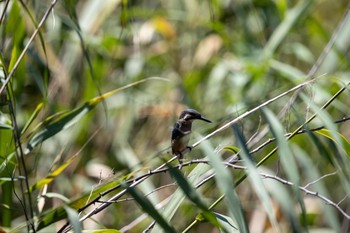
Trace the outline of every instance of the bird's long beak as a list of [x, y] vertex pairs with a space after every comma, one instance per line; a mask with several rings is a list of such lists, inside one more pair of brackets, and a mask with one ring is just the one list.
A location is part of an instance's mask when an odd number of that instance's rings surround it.
[[202, 116], [198, 119], [200, 120], [207, 121], [205, 122], [211, 123], [213, 122], [208, 119]]

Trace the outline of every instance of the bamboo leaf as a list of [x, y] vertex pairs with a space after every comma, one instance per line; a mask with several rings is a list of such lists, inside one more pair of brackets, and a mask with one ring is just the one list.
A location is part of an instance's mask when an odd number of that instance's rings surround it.
[[[297, 187], [300, 183], [300, 178], [298, 170], [297, 165], [292, 152], [284, 135], [285, 135], [284, 130], [281, 124], [275, 115], [271, 111], [267, 109], [263, 109], [263, 112], [272, 133], [276, 139], [278, 150], [279, 158], [283, 167], [283, 168], [287, 175], [288, 179], [292, 181], [296, 185], [292, 187], [292, 188], [302, 210], [306, 209], [305, 208], [302, 196], [299, 189]], [[295, 212], [290, 209], [288, 211], [288, 216], [292, 224], [293, 229], [299, 231], [301, 230], [296, 217]]]
[[240, 151], [240, 155], [244, 163], [247, 168], [248, 174], [248, 178], [254, 189], [256, 194], [259, 198], [267, 214], [269, 219], [273, 226], [276, 231], [280, 230], [278, 226], [277, 220], [275, 215], [273, 211], [271, 211], [273, 208], [272, 202], [267, 190], [266, 189], [260, 176], [255, 163], [253, 163], [254, 160], [247, 147], [246, 141], [240, 129], [237, 125], [234, 125], [235, 136], [240, 148], [242, 148]]
[[81, 106], [71, 111], [65, 113], [57, 119], [55, 119], [51, 116], [47, 118], [48, 124], [44, 125], [40, 131], [33, 135], [28, 144], [25, 151], [26, 154], [30, 152], [31, 150], [44, 141], [52, 137], [63, 130], [70, 127], [76, 123], [83, 117], [93, 109], [96, 105], [100, 103], [107, 98], [126, 89], [137, 85], [146, 81], [153, 80], [165, 80], [160, 78], [148, 78], [124, 86], [120, 88], [113, 90], [102, 95], [94, 98], [86, 102]]
[[265, 58], [267, 57], [269, 58], [275, 51], [286, 37], [292, 28], [298, 21], [307, 11], [311, 6], [313, 2], [312, 0], [307, 0], [300, 2], [292, 9], [287, 11], [287, 12], [284, 19], [280, 25], [275, 29], [264, 49]]
[[[169, 221], [170, 221], [175, 214], [176, 212], [179, 208], [181, 204], [184, 200], [185, 199], [185, 195], [182, 189], [178, 188], [171, 196], [168, 202], [162, 211], [163, 216]], [[188, 181], [192, 186], [198, 178], [206, 172], [208, 171], [209, 167], [208, 165], [204, 164], [198, 164], [191, 172], [188, 176]], [[153, 229], [152, 228], [152, 233], [158, 233], [163, 231], [157, 223]]]
[[81, 223], [79, 220], [79, 217], [77, 212], [73, 209], [67, 206], [64, 206], [64, 208], [66, 212], [70, 223], [72, 227], [72, 229], [74, 233], [80, 233], [82, 232], [82, 228]]
[[331, 140], [335, 143], [341, 148], [345, 151], [344, 152], [349, 156], [350, 159], [350, 144], [348, 140], [339, 132], [336, 132], [337, 136], [338, 135], [341, 142], [341, 144], [338, 143], [338, 140], [331, 135], [333, 134], [329, 131], [331, 130], [323, 129], [321, 130], [316, 131], [316, 133], [321, 135]]
[[166, 232], [172, 233], [176, 233], [176, 231], [173, 226], [170, 225], [164, 218], [157, 209], [153, 206], [151, 202], [138, 191], [134, 188], [129, 186], [125, 185], [123, 185], [135, 200], [141, 207], [141, 208], [153, 218], [164, 230]]
[[42, 104], [44, 103], [40, 103], [40, 105], [39, 103], [29, 119], [26, 123], [21, 132], [21, 135], [23, 135], [27, 130], [32, 123], [40, 112], [44, 105]]
[[49, 174], [44, 178], [40, 180], [30, 187], [30, 192], [34, 192], [33, 191], [41, 188], [45, 185], [46, 185], [50, 183], [59, 175], [73, 162], [76, 157], [74, 156], [66, 162], [64, 163], [55, 170]]
[[[114, 177], [112, 177], [100, 185], [96, 186], [92, 191], [80, 195], [80, 197], [66, 204], [66, 205], [73, 209], [78, 210], [83, 207], [88, 203], [98, 197], [103, 193], [107, 191], [120, 185], [122, 181], [130, 178], [134, 174], [132, 173], [120, 177], [119, 173]], [[61, 220], [67, 217], [67, 216], [63, 206], [53, 209], [42, 214], [38, 219], [38, 224], [37, 231], [45, 228], [56, 222]], [[45, 195], [48, 197], [52, 197], [57, 198], [56, 196]], [[46, 181], [42, 181], [43, 184]], [[109, 192], [112, 194], [114, 192]]]
[[217, 219], [224, 230], [222, 230], [220, 229], [221, 232], [228, 232], [233, 233], [237, 232], [238, 233], [239, 231], [236, 225], [238, 224], [230, 217], [229, 216], [217, 213], [214, 213], [217, 218]]
[[238, 153], [240, 150], [238, 147], [232, 146], [225, 146], [223, 149], [228, 151], [234, 154]]
[[299, 178], [300, 180], [299, 174], [296, 163], [284, 135], [285, 134], [283, 128], [281, 124], [277, 118], [270, 110], [266, 109], [263, 110], [265, 111], [263, 111], [272, 133], [276, 139], [277, 144], [278, 148], [279, 158], [281, 159], [282, 165], [286, 172], [288, 177], [296, 184], [299, 184]]
[[224, 166], [220, 157], [216, 154], [211, 146], [208, 141], [203, 141], [201, 145], [205, 153], [209, 159], [211, 165], [216, 173], [215, 179], [220, 190], [224, 194], [228, 209], [230, 213], [234, 218], [237, 223], [240, 232], [249, 232], [247, 223], [245, 219], [240, 201], [235, 190], [233, 181], [229, 172]]
[[213, 224], [215, 226], [221, 228], [215, 216], [208, 208], [207, 204], [202, 199], [199, 194], [185, 178], [181, 172], [179, 171], [181, 170], [176, 169], [169, 164], [168, 165], [170, 174], [177, 182], [177, 183], [187, 197], [189, 199], [200, 208], [203, 212], [202, 214], [205, 218], [207, 220]]

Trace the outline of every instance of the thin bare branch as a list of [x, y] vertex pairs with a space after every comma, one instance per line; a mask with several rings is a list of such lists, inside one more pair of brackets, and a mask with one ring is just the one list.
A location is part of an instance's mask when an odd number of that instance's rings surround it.
[[[345, 217], [350, 220], [350, 215], [347, 214], [339, 205], [328, 198], [322, 195], [315, 191], [311, 191], [301, 186], [297, 186], [299, 190], [303, 191], [306, 194], [314, 196], [322, 200], [328, 205], [332, 206], [336, 209]], [[296, 186], [292, 182], [285, 180], [279, 177], [263, 173], [259, 173], [262, 177], [272, 179], [277, 181], [283, 184], [290, 186]], [[316, 181], [315, 182], [319, 181], [319, 179]]]
[[304, 188], [308, 188], [309, 186], [314, 184], [318, 182], [327, 177], [332, 176], [337, 174], [337, 172], [333, 172], [333, 173], [326, 174], [322, 176], [316, 180], [309, 183], [304, 186]]
[[[125, 189], [110, 199], [105, 201], [101, 201], [100, 199], [105, 196], [109, 193], [121, 187], [118, 185], [102, 193], [97, 197], [89, 202], [85, 206], [78, 210], [79, 213], [88, 208], [88, 207], [97, 203], [103, 203], [99, 207], [91, 211], [81, 218], [81, 221], [83, 221], [97, 213], [101, 211], [109, 205], [116, 202], [121, 201], [118, 199], [126, 193]], [[126, 182], [130, 184], [134, 187], [141, 183], [149, 177], [155, 174], [166, 172], [169, 168], [164, 168], [166, 164], [165, 163], [153, 170], [151, 170], [147, 173], [141, 176]], [[204, 163], [208, 163], [208, 160], [204, 159], [198, 159], [182, 163], [182, 167], [189, 166], [193, 164]], [[213, 174], [208, 175], [198, 183], [194, 186], [197, 188], [204, 184], [215, 176], [215, 173], [211, 173]], [[240, 165], [234, 164], [228, 159], [225, 163], [226, 166], [232, 167], [238, 169], [245, 169], [245, 167]], [[255, 153], [262, 148], [270, 143], [274, 141], [273, 137], [267, 141], [260, 146], [251, 151], [250, 153]], [[335, 123], [342, 123], [350, 120], [350, 117], [347, 117], [340, 120], [335, 121]], [[308, 131], [316, 131], [320, 130], [324, 128], [323, 126], [312, 129], [309, 129]], [[297, 133], [300, 134], [307, 132], [308, 130], [300, 129]], [[173, 162], [177, 157], [175, 156], [166, 163]], [[284, 135], [288, 137], [293, 133], [288, 133]], [[61, 228], [62, 232], [66, 232], [63, 228]], [[179, 167], [179, 164], [174, 167]], [[64, 226], [67, 227], [68, 225]]]
[[[227, 123], [219, 128], [215, 130], [211, 133], [207, 135], [192, 145], [192, 147], [196, 147], [197, 146], [202, 142], [210, 138], [216, 134], [226, 129], [239, 121], [252, 114], [260, 110], [268, 105], [285, 96], [293, 92], [302, 88], [315, 81], [314, 78], [313, 80], [307, 81], [300, 84], [286, 91], [275, 97], [268, 100], [249, 111], [246, 112], [232, 120]], [[188, 152], [188, 149], [183, 152], [181, 153], [185, 153]]]
[[1, 88], [0, 89], [0, 94], [3, 92], [7, 85], [10, 80], [14, 74], [14, 73], [18, 67], [24, 56], [29, 48], [29, 47], [34, 40], [35, 38], [38, 34], [41, 28], [45, 22], [52, 11], [57, 2], [57, 0], [52, 0], [51, 5], [49, 6], [37, 27], [28, 41], [26, 45], [19, 56], [12, 69], [2, 84]]

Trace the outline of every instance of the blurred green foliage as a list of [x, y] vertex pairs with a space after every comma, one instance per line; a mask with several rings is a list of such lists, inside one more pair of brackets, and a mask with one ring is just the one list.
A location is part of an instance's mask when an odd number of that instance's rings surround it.
[[[349, 232], [349, 219], [330, 205], [326, 205], [314, 195], [307, 196], [297, 188], [269, 179], [258, 180], [260, 172], [274, 174], [300, 186], [305, 186], [339, 204], [340, 209], [348, 210], [350, 202], [349, 123], [345, 120], [334, 125], [334, 122], [350, 115], [348, 90], [336, 97], [325, 110], [320, 108], [340, 89], [350, 81], [350, 26], [348, 1], [279, 0], [275, 1], [233, 0], [153, 1], [114, 0], [96, 1], [0, 1], [0, 78], [2, 90], [0, 95], [0, 226], [12, 232], [22, 232], [26, 230], [57, 231], [69, 220], [74, 222], [75, 229], [81, 229], [74, 211], [83, 208], [88, 202], [114, 187], [114, 191], [105, 197], [109, 197], [123, 189], [120, 182], [145, 174], [170, 158], [170, 133], [179, 113], [186, 108], [195, 108], [216, 123], [209, 125], [195, 123], [191, 143], [196, 141], [234, 118], [305, 81], [317, 78], [311, 85], [277, 100], [268, 106], [269, 110], [255, 112], [231, 127], [216, 134], [185, 157], [186, 161], [208, 156], [210, 163], [182, 167], [183, 177], [176, 172], [155, 174], [132, 190], [135, 202], [127, 195], [83, 223], [83, 229], [115, 229], [132, 232], [141, 232], [154, 221], [145, 214], [150, 203], [159, 206], [150, 208], [163, 227], [179, 231], [210, 232], [217, 228], [216, 221], [197, 221], [196, 217], [205, 209], [204, 216], [215, 216], [198, 203], [209, 204], [220, 224], [222, 232], [248, 229], [252, 232], [265, 232], [269, 230], [292, 232], [324, 228], [338, 232]], [[254, 158], [243, 164], [254, 179], [244, 179], [244, 171], [237, 169], [222, 170], [225, 160], [240, 149], [244, 151], [243, 159]], [[316, 111], [317, 117], [304, 127], [308, 130], [322, 126], [328, 128], [317, 133], [310, 131], [298, 134], [288, 141], [282, 136], [302, 125]], [[268, 155], [276, 146], [280, 147], [258, 170], [254, 163]], [[46, 13], [49, 14], [34, 40], [27, 44]], [[199, 185], [201, 179], [215, 170], [217, 177]], [[181, 192], [195, 188], [198, 193], [192, 200]], [[248, 153], [273, 137], [277, 138], [254, 153]], [[101, 203], [94, 203], [78, 217], [82, 216]], [[167, 204], [161, 202], [167, 198], [178, 203]], [[153, 232], [161, 231], [161, 227], [156, 225]], [[185, 182], [179, 188], [174, 182]], [[163, 207], [161, 216], [155, 210]], [[9, 84], [3, 85], [10, 74]], [[234, 207], [241, 208], [236, 213]], [[236, 149], [230, 151], [223, 147]]]

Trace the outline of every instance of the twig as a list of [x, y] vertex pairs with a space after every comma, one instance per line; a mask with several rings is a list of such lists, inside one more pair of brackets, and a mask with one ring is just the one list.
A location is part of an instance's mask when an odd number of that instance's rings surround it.
[[[343, 209], [339, 207], [340, 206], [328, 198], [318, 193], [319, 192], [311, 191], [309, 190], [304, 187], [300, 186], [297, 186], [300, 190], [309, 195], [315, 196], [316, 197], [322, 200], [327, 204], [334, 207], [335, 208], [345, 217], [349, 220], [350, 220], [350, 215], [347, 214]], [[283, 184], [290, 186], [296, 186], [292, 182], [285, 180], [279, 177], [263, 173], [261, 173], [259, 174], [265, 178], [267, 178], [275, 180]], [[316, 182], [320, 180], [319, 178], [318, 180], [314, 182]], [[326, 177], [325, 175], [324, 177]]]
[[[232, 120], [201, 139], [192, 145], [192, 147], [196, 147], [203, 141], [226, 129], [238, 121], [257, 111], [271, 103], [288, 94], [301, 88], [314, 81], [315, 80], [311, 80], [298, 85], [287, 91], [269, 100]], [[117, 200], [126, 193], [125, 189], [112, 197], [89, 212], [82, 217], [81, 217], [79, 221], [82, 222], [94, 215], [100, 212], [109, 206], [109, 205]], [[142, 175], [130, 181], [126, 182], [130, 184], [130, 187], [134, 187], [141, 183], [153, 174], [164, 172], [168, 169], [164, 169], [167, 163], [171, 162], [177, 158], [175, 155], [174, 157], [154, 170], [150, 170], [147, 174]], [[100, 198], [108, 193], [117, 189], [121, 186], [118, 185], [106, 191], [86, 205], [77, 211], [80, 213], [84, 210], [98, 201], [100, 201]], [[67, 232], [70, 228], [68, 221], [58, 232]], [[331, 101], [335, 99], [346, 87], [344, 87], [329, 101], [322, 107], [325, 107], [329, 105]], [[309, 121], [303, 124], [301, 128], [300, 126], [297, 131], [298, 133], [311, 119], [310, 117]], [[293, 132], [291, 135], [288, 135], [288, 139], [292, 137], [297, 132]], [[182, 153], [188, 152], [188, 149], [185, 149]], [[263, 159], [263, 160], [268, 158], [270, 154]], [[209, 176], [208, 179], [212, 179]]]
[[[307, 81], [300, 84], [286, 91], [275, 97], [268, 100], [249, 111], [246, 112], [232, 120], [227, 123], [219, 128], [215, 130], [211, 133], [207, 135], [192, 145], [192, 148], [197, 146], [202, 142], [210, 138], [216, 134], [226, 129], [231, 126], [237, 122], [250, 115], [266, 106], [279, 99], [293, 92], [302, 88], [311, 83], [315, 81], [314, 79]], [[181, 153], [183, 153], [183, 154], [189, 151], [189, 149], [187, 149]]]
[[[267, 101], [262, 104], [230, 121], [224, 125], [201, 139], [192, 145], [192, 147], [196, 147], [203, 141], [224, 130], [232, 125], [238, 121], [257, 111], [280, 98], [292, 92], [301, 88], [314, 81], [315, 80], [311, 80], [303, 83]], [[109, 205], [117, 200], [126, 193], [126, 190], [124, 189], [100, 205], [83, 216], [80, 220], [81, 222], [94, 215], [100, 212], [109, 206]], [[165, 165], [171, 162], [177, 158], [175, 155], [174, 157], [154, 170], [150, 170], [148, 173], [129, 181], [126, 182], [130, 184], [130, 187], [134, 187], [141, 183], [148, 178], [153, 174], [160, 173], [167, 171], [166, 167], [164, 170]], [[119, 188], [120, 184], [106, 191], [86, 205], [77, 211], [80, 213], [87, 208], [95, 203], [100, 200], [101, 197]], [[289, 135], [288, 134], [287, 140], [288, 140], [302, 130], [310, 121], [316, 117], [316, 113], [310, 118], [302, 125], [295, 131]], [[321, 109], [325, 108], [337, 97], [346, 89], [349, 83], [338, 91]], [[70, 228], [68, 221], [58, 232], [67, 232]], [[268, 159], [277, 149], [272, 151], [259, 162], [259, 165]], [[188, 149], [185, 149], [182, 153], [188, 152]]]
[[344, 196], [337, 204], [338, 205], [340, 205], [344, 200], [348, 198], [350, 194], [348, 194]]
[[9, 4], [10, 0], [6, 0], [5, 7], [4, 5], [3, 11], [0, 18], [0, 26], [2, 23], [4, 18]]
[[[310, 80], [316, 73], [319, 68], [325, 60], [330, 51], [334, 45], [340, 33], [346, 25], [347, 20], [350, 16], [349, 12], [350, 8], [348, 7], [336, 29], [331, 38], [322, 52], [315, 63], [313, 65], [306, 76], [305, 81]], [[280, 117], [285, 114], [285, 113], [294, 103], [299, 94], [301, 89], [297, 91], [296, 91], [292, 97], [291, 97], [286, 106], [282, 109], [278, 115]], [[256, 139], [258, 140], [253, 141], [253, 143], [260, 140], [268, 131], [268, 128], [265, 127], [263, 131], [261, 132], [261, 136]]]
[[[251, 151], [249, 152], [252, 154], [257, 152], [272, 142], [275, 141], [275, 138], [270, 138], [265, 141], [265, 142], [261, 144], [257, 147]], [[302, 134], [306, 132], [315, 132], [320, 130], [325, 129], [325, 126], [321, 126], [316, 128], [310, 129], [303, 129], [299, 130], [296, 134]], [[343, 117], [345, 118], [332, 122], [335, 124], [337, 124], [345, 122], [350, 120], [350, 117]], [[283, 136], [288, 137], [293, 133], [287, 133]]]
[[[303, 191], [305, 194], [314, 196], [322, 200], [327, 204], [334, 207], [335, 208], [345, 217], [350, 220], [350, 215], [346, 213], [343, 209], [341, 209], [339, 205], [342, 201], [346, 199], [348, 195], [345, 196], [342, 200], [337, 203], [334, 202], [328, 198], [322, 195], [318, 192], [307, 189], [307, 187], [320, 181], [325, 178], [336, 174], [336, 171], [332, 173], [326, 174], [316, 180], [309, 183], [304, 186], [297, 186], [299, 190]], [[275, 180], [283, 184], [290, 186], [295, 186], [295, 184], [289, 181], [277, 176], [264, 173], [259, 173], [262, 177]], [[236, 165], [232, 165], [228, 163], [224, 164], [228, 166], [237, 169], [237, 168], [246, 170], [248, 168], [242, 167], [237, 167]]]
[[143, 233], [147, 233], [151, 231], [149, 230], [152, 230], [155, 225], [156, 221], [153, 221], [143, 232]]
[[54, 7], [57, 2], [57, 0], [52, 0], [51, 3], [51, 4], [46, 11], [40, 22], [30, 38], [15, 63], [12, 69], [2, 84], [3, 84], [0, 89], [0, 94], [1, 94], [14, 74], [14, 73], [18, 67], [24, 56], [29, 48], [29, 47], [39, 32], [40, 29], [43, 25], [47, 19]]
[[[320, 110], [324, 110], [326, 108], [343, 92], [347, 89], [350, 84], [350, 82], [348, 82], [345, 86], [340, 89], [337, 93], [332, 96], [332, 98], [327, 101], [320, 109]], [[293, 132], [285, 139], [288, 141], [293, 137], [317, 116], [317, 113], [315, 113], [309, 118]], [[276, 147], [272, 150], [263, 158], [256, 164], [256, 168], [260, 166], [268, 160], [278, 149], [278, 147]], [[226, 194], [222, 194], [215, 202], [210, 205], [209, 209], [212, 209], [217, 205], [224, 199], [225, 195]], [[243, 182], [249, 174], [244, 174], [235, 182], [235, 186], [237, 186]], [[184, 232], [187, 232], [196, 224], [197, 220], [194, 220], [185, 230]], [[205, 137], [209, 139], [209, 136]], [[304, 86], [300, 87], [301, 88]]]
[[[176, 186], [176, 183], [169, 183], [171, 184], [164, 185], [154, 189], [154, 190], [151, 191], [144, 195], [144, 197], [147, 197], [154, 193], [158, 191], [169, 187]], [[97, 203], [110, 203], [110, 204], [114, 203], [118, 203], [132, 201], [135, 199], [133, 198], [124, 198], [126, 199], [116, 200], [113, 202], [101, 201], [97, 201]], [[168, 168], [165, 169], [168, 170]]]
[[[34, 209], [33, 207], [31, 194], [29, 182], [28, 172], [26, 167], [26, 163], [25, 163], [21, 140], [20, 137], [20, 132], [18, 128], [16, 115], [15, 110], [15, 108], [12, 101], [9, 101], [8, 105], [10, 114], [12, 119], [11, 119], [13, 127], [13, 138], [15, 142], [15, 149], [16, 157], [18, 161], [19, 165], [18, 168], [19, 174], [20, 176], [24, 176], [24, 184], [23, 186], [23, 181], [21, 178], [20, 183], [20, 187], [22, 195], [23, 200], [23, 204], [21, 201], [23, 207], [23, 211], [28, 224], [28, 230], [30, 229], [34, 232], [36, 232], [35, 229], [34, 225], [32, 221], [34, 217]], [[27, 208], [27, 201], [28, 199], [29, 207], [29, 215], [28, 217]], [[26, 197], [27, 195], [27, 199], [26, 201]]]
[[[109, 199], [108, 199], [106, 203], [102, 203], [97, 207], [86, 214], [86, 215], [79, 219], [80, 223], [84, 221], [88, 218], [100, 212], [106, 208], [113, 202], [117, 200], [127, 192], [127, 191], [128, 190], [124, 189]], [[177, 156], [175, 156], [168, 161], [157, 168], [153, 170], [149, 171], [150, 172], [130, 181], [126, 183], [131, 183], [129, 187], [131, 188], [136, 186], [141, 183], [152, 175], [152, 174], [164, 172], [168, 169], [163, 167], [166, 167], [167, 163], [169, 163], [177, 159]], [[68, 221], [57, 233], [68, 232], [71, 228], [71, 227]], [[100, 196], [93, 200], [95, 201], [89, 203], [89, 204], [84, 206], [83, 208], [78, 210], [78, 213], [82, 211], [92, 204], [96, 202], [96, 200], [99, 200]], [[111, 191], [115, 190], [121, 186], [119, 185], [114, 188], [109, 190]]]
[[337, 174], [337, 172], [333, 172], [333, 173], [326, 174], [317, 179], [316, 180], [309, 183], [304, 186], [304, 188], [310, 187], [309, 186], [314, 184], [327, 177], [332, 176]]

